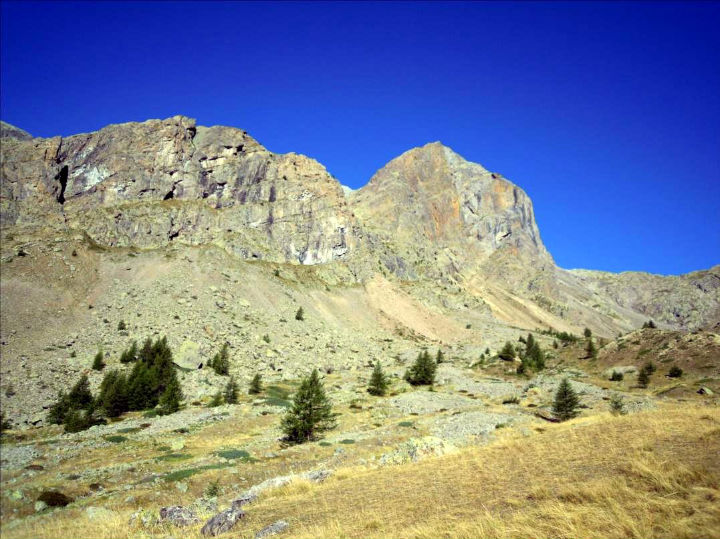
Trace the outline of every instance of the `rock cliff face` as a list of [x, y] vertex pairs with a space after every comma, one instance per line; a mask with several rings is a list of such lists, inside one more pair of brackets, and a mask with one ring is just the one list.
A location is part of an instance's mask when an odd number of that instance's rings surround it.
[[[378, 273], [410, 285], [418, 299], [439, 298], [442, 305], [478, 306], [479, 311], [490, 312], [500, 324], [532, 328], [549, 326], [574, 332], [585, 325], [606, 336], [638, 327], [650, 317], [669, 328], [692, 329], [711, 326], [720, 320], [720, 266], [685, 276], [665, 277], [637, 273], [613, 274], [558, 269], [541, 241], [531, 200], [524, 191], [500, 175], [468, 161], [438, 142], [409, 150], [379, 170], [365, 187], [356, 191], [344, 189], [319, 163], [299, 154], [273, 155], [240, 128], [196, 126], [193, 119], [180, 116], [167, 119], [107, 126], [98, 132], [67, 137], [35, 138], [3, 122], [0, 173], [0, 220], [6, 240], [9, 232], [50, 239], [58, 235], [83, 237], [95, 246], [155, 249], [178, 245], [219, 247], [239, 258], [318, 266], [337, 284], [369, 283]], [[449, 293], [459, 295], [450, 302]]]
[[95, 133], [45, 139], [7, 139], [2, 146], [2, 200], [0, 215], [3, 226], [68, 228], [83, 231], [95, 242], [106, 247], [125, 246], [156, 248], [172, 242], [218, 245], [243, 258], [259, 258], [306, 264], [325, 263], [346, 257], [357, 241], [356, 228], [340, 186], [318, 162], [298, 154], [275, 155], [264, 148], [242, 130], [225, 127], [198, 127], [192, 119], [179, 116], [168, 119], [109, 126]]
[[367, 185], [351, 195], [353, 208], [363, 224], [393, 246], [393, 250], [404, 255], [407, 263], [420, 273], [431, 274], [437, 269], [447, 274], [471, 274], [492, 254], [499, 250], [509, 250], [515, 257], [537, 265], [552, 265], [552, 259], [542, 243], [535, 220], [532, 203], [524, 191], [500, 175], [488, 171], [480, 165], [469, 162], [437, 141], [408, 151], [392, 161], [376, 173]]

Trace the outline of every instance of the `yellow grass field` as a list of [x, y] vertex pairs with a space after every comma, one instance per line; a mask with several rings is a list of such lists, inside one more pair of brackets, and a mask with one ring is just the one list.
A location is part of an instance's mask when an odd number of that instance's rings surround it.
[[[511, 430], [492, 445], [471, 448], [414, 463], [393, 466], [340, 468], [322, 485], [300, 481], [262, 494], [257, 502], [246, 506], [247, 517], [225, 537], [253, 537], [255, 531], [279, 519], [288, 520], [291, 528], [277, 537], [502, 538], [720, 538], [720, 411], [716, 408], [675, 403], [662, 405], [658, 410], [617, 417], [606, 413], [577, 419], [563, 424], [549, 424], [528, 437]], [[200, 537], [200, 525], [182, 529], [162, 525], [146, 529], [129, 525], [130, 509], [116, 508], [115, 517], [91, 521], [81, 509], [67, 509], [2, 530], [2, 538], [180, 538]]]

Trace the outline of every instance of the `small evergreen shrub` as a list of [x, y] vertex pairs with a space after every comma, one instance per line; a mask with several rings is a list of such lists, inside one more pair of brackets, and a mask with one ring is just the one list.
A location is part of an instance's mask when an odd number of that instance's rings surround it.
[[610, 381], [621, 381], [625, 378], [622, 372], [613, 370], [612, 375], [611, 373]]
[[679, 378], [683, 375], [683, 371], [680, 367], [676, 366], [672, 366], [668, 373], [668, 376], [672, 378]]
[[578, 415], [579, 399], [576, 393], [572, 388], [568, 379], [564, 378], [557, 389], [552, 410], [556, 417], [561, 421], [565, 421]]
[[389, 386], [389, 382], [385, 374], [379, 361], [376, 361], [369, 383], [367, 391], [372, 395], [377, 396], [384, 396], [386, 393]]
[[228, 382], [225, 387], [224, 392], [224, 399], [226, 404], [237, 404], [238, 400], [238, 386], [233, 377], [231, 376]]
[[104, 362], [104, 355], [102, 351], [103, 350], [99, 350], [95, 356], [93, 361], [92, 368], [94, 370], [99, 371], [103, 369], [106, 365]]
[[261, 393], [263, 389], [262, 382], [262, 377], [258, 372], [251, 381], [248, 392], [250, 394], [257, 394]]
[[498, 357], [503, 360], [507, 361], [511, 361], [515, 359], [516, 353], [514, 347], [508, 340], [503, 347], [498, 353]]
[[304, 312], [302, 307], [300, 307], [297, 311], [295, 317], [295, 319], [299, 321], [303, 321], [304, 319]]
[[627, 413], [624, 405], [623, 398], [619, 395], [615, 394], [611, 396], [609, 407], [610, 405], [610, 410], [613, 415], [623, 415]]

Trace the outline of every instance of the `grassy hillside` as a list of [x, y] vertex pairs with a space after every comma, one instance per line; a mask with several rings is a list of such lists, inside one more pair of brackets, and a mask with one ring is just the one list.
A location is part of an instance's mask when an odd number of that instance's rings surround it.
[[[560, 424], [548, 424], [529, 430], [509, 430], [490, 445], [469, 447], [418, 462], [389, 466], [363, 465], [352, 459], [346, 467], [339, 462], [334, 475], [320, 485], [301, 479], [262, 494], [258, 501], [246, 507], [248, 516], [228, 536], [253, 537], [254, 532], [279, 519], [288, 520], [290, 527], [281, 537], [619, 537], [720, 537], [720, 413], [715, 406], [692, 406], [676, 403], [663, 405], [659, 409], [618, 417], [603, 413]], [[129, 525], [132, 504], [118, 502], [111, 513], [93, 520], [86, 509], [74, 506], [3, 526], [3, 538], [97, 537], [102, 538], [149, 537], [199, 538], [199, 526], [176, 528], [160, 525], [143, 528]], [[207, 451], [228, 441], [224, 423], [206, 432]], [[157, 507], [151, 507], [153, 498], [149, 493], [145, 505], [157, 511], [160, 499], [184, 497], [170, 484], [155, 497]], [[191, 488], [200, 488], [218, 475], [218, 470], [203, 472], [203, 480]], [[249, 467], [240, 461], [220, 473], [244, 472]], [[231, 499], [232, 492], [221, 495], [221, 502]], [[129, 460], [141, 456], [124, 451]]]

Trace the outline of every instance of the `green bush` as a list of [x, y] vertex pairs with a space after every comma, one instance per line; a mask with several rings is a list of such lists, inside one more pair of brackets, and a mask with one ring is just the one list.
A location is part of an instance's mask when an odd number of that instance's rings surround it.
[[238, 386], [233, 377], [231, 376], [228, 382], [225, 387], [224, 392], [224, 399], [226, 404], [237, 404], [238, 400]]
[[297, 311], [295, 317], [295, 319], [299, 321], [303, 321], [304, 319], [304, 312], [302, 307], [300, 307]]
[[263, 389], [262, 382], [262, 377], [260, 374], [256, 374], [251, 381], [248, 392], [250, 394], [257, 394], [261, 393]]
[[672, 366], [670, 370], [669, 371], [668, 376], [672, 378], [679, 378], [683, 375], [683, 371], [680, 367], [676, 366]]
[[618, 371], [613, 370], [612, 374], [610, 378], [610, 381], [621, 381], [625, 378], [624, 377], [623, 373]]
[[215, 355], [208, 364], [218, 375], [229, 375], [229, 346], [227, 342], [223, 344], [223, 345], [219, 353], [216, 353]]
[[508, 340], [503, 347], [498, 353], [498, 357], [503, 360], [507, 361], [511, 361], [515, 359], [516, 352], [512, 344]]

